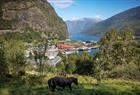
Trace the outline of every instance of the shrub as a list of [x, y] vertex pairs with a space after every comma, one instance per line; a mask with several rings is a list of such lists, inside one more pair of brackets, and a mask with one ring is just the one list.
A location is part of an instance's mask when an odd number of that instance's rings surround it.
[[140, 70], [139, 66], [138, 66], [135, 64], [121, 64], [123, 65], [119, 65], [114, 68], [111, 72], [111, 73], [110, 77], [114, 78], [118, 78], [131, 79], [140, 79]]

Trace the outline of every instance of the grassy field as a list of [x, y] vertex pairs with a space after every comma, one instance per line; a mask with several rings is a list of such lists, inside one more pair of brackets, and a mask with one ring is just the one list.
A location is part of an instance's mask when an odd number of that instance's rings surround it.
[[25, 78], [25, 77], [19, 80], [14, 80], [10, 82], [8, 82], [4, 84], [1, 81], [0, 86], [0, 95], [140, 95], [140, 82], [136, 81], [125, 80], [115, 79], [110, 79], [102, 80], [102, 84], [98, 85], [96, 85], [96, 80], [92, 77], [87, 76], [73, 75], [68, 75], [68, 77], [71, 76], [77, 77], [79, 81], [79, 85], [77, 86], [73, 85], [72, 88], [74, 89], [70, 92], [71, 91], [67, 88], [66, 87], [63, 91], [61, 88], [56, 88], [58, 89], [54, 92], [52, 92], [48, 89], [47, 80], [52, 77], [56, 76], [56, 74], [55, 74], [49, 73], [51, 74], [48, 74], [42, 79], [43, 83], [42, 84], [37, 81], [35, 81], [40, 79], [38, 78], [35, 79], [33, 76], [33, 78], [29, 80], [27, 78], [25, 79], [29, 81], [21, 80]]

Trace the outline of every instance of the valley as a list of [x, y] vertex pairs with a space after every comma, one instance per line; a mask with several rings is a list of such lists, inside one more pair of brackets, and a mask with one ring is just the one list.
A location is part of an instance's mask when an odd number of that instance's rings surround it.
[[0, 0], [0, 95], [140, 95], [140, 23], [140, 0]]

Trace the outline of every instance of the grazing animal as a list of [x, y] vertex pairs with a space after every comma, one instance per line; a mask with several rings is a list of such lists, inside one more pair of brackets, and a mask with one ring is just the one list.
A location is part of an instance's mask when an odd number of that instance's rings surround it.
[[55, 91], [57, 85], [58, 86], [63, 88], [64, 89], [67, 85], [69, 87], [70, 91], [72, 90], [71, 86], [73, 82], [75, 85], [78, 85], [78, 79], [73, 77], [66, 78], [60, 77], [56, 77], [52, 78], [48, 80], [48, 85], [50, 89], [51, 87], [52, 91]]
[[5, 77], [8, 79], [12, 79], [13, 78], [12, 74], [5, 74]]
[[18, 76], [22, 76], [25, 75], [25, 71], [19, 71], [18, 74]]

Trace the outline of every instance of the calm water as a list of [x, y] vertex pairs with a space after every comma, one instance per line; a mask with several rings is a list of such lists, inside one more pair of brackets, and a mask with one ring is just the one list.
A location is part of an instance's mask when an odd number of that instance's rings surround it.
[[[99, 48], [93, 48], [95, 49], [91, 49], [85, 52], [89, 52], [87, 53], [91, 56], [95, 56], [95, 55], [99, 50]], [[83, 52], [84, 51], [78, 51], [77, 53], [81, 55]]]
[[[100, 39], [100, 37], [91, 35], [90, 37], [90, 35], [76, 34], [70, 34], [70, 36], [69, 36], [71, 40], [76, 40], [80, 41], [78, 40], [83, 41], [94, 41], [92, 40], [96, 41], [99, 41]], [[91, 56], [95, 56], [93, 55], [97, 54], [95, 53], [99, 51], [99, 48], [95, 48], [97, 49], [91, 49], [87, 51], [85, 52], [88, 52]], [[84, 51], [79, 51], [78, 54], [82, 54], [83, 52]]]
[[71, 40], [76, 40], [85, 41], [89, 41], [94, 40], [95, 41], [99, 41], [100, 37], [92, 35], [88, 35], [80, 34], [70, 34], [69, 36]]

